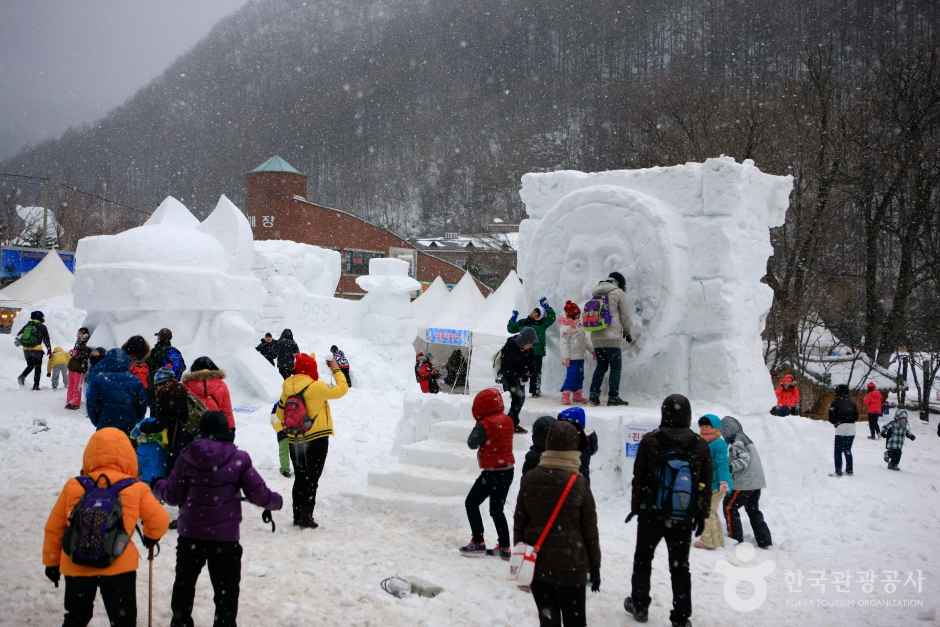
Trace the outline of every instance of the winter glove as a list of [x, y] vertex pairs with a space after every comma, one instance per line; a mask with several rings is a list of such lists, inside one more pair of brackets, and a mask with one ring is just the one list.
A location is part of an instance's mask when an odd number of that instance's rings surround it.
[[695, 520], [694, 527], [694, 537], [700, 537], [703, 533], [705, 529], [705, 524], [706, 518], [699, 518]]
[[267, 509], [264, 509], [261, 516], [263, 523], [270, 524], [272, 529], [272, 533], [275, 533], [276, 529], [276, 525], [273, 519], [273, 516], [271, 511]]
[[48, 374], [47, 372], [47, 378], [51, 378], [52, 375], [50, 371]]
[[591, 588], [592, 592], [599, 592], [601, 584], [601, 578], [599, 569], [592, 569], [590, 576], [591, 582]]
[[540, 306], [541, 306], [546, 310], [551, 308], [548, 302], [546, 297], [541, 297], [539, 301]]
[[906, 435], [912, 441], [916, 440], [916, 436], [913, 434], [910, 433]]
[[59, 566], [46, 566], [44, 573], [47, 579], [49, 579], [55, 586], [57, 588], [59, 587], [60, 575], [60, 570]]
[[626, 342], [632, 344], [633, 340], [632, 336], [629, 332], [625, 332], [624, 334], [624, 338]]
[[511, 321], [516, 321], [518, 317], [519, 313], [517, 310], [513, 310], [511, 316]]
[[150, 538], [142, 534], [142, 542], [145, 548], [149, 550], [158, 547], [160, 541], [157, 539]]

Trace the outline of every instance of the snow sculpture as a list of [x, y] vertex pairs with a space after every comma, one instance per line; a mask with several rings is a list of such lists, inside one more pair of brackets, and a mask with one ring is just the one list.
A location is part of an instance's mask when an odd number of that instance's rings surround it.
[[257, 324], [271, 330], [291, 325], [286, 321], [298, 322], [315, 320], [335, 327], [336, 322], [330, 322], [330, 318], [337, 319], [329, 305], [337, 300], [333, 298], [340, 278], [341, 260], [340, 252], [315, 246], [284, 240], [263, 240], [254, 242], [253, 274], [262, 281], [266, 294], [262, 315]]
[[414, 360], [413, 343], [418, 327], [410, 302], [410, 295], [420, 289], [420, 283], [409, 276], [409, 264], [403, 260], [390, 258], [376, 258], [369, 261], [369, 275], [358, 277], [355, 282], [368, 294], [359, 302], [360, 336], [372, 342], [378, 350], [379, 356], [387, 360], [387, 382], [402, 390], [414, 387], [413, 371], [410, 367]]
[[202, 224], [176, 199], [168, 197], [144, 225], [113, 235], [86, 237], [79, 241], [76, 252], [75, 306], [88, 312], [86, 323], [93, 331], [93, 344], [115, 347], [132, 335], [139, 334], [149, 338], [161, 327], [170, 327], [174, 333], [174, 342], [190, 362], [199, 355], [210, 355], [228, 370], [234, 383], [249, 392], [267, 398], [279, 388], [279, 377], [253, 348], [257, 338], [250, 322], [260, 315], [266, 294], [261, 282], [250, 273], [253, 262], [253, 244], [250, 226], [240, 210], [223, 195], [213, 212]]
[[[763, 412], [773, 403], [772, 384], [762, 356], [760, 334], [773, 297], [770, 289], [760, 283], [771, 248], [768, 229], [783, 223], [793, 179], [761, 173], [750, 160], [739, 163], [724, 157], [673, 167], [594, 173], [567, 171], [523, 176], [521, 194], [529, 218], [520, 225], [519, 270], [530, 306], [545, 294], [560, 313], [566, 298], [582, 304], [591, 296], [591, 288], [615, 269], [626, 277], [628, 298], [633, 302], [634, 343], [625, 350], [621, 393], [628, 398], [657, 402], [669, 393], [682, 392], [699, 401], [720, 402], [742, 412]], [[545, 359], [544, 386], [548, 391], [561, 385], [562, 371], [557, 359]], [[557, 325], [550, 335], [548, 351], [557, 353]]]

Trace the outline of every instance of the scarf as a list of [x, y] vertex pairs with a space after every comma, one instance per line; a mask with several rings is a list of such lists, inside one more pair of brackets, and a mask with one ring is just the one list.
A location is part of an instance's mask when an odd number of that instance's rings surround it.
[[549, 469], [555, 469], [573, 472], [580, 472], [581, 455], [578, 450], [568, 451], [547, 450], [542, 453], [539, 465]]

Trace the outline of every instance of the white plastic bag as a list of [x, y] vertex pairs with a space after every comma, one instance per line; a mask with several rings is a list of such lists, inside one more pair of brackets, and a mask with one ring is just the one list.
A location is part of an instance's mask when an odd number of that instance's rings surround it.
[[537, 554], [534, 547], [520, 542], [513, 547], [509, 564], [510, 568], [510, 579], [514, 581], [518, 586], [526, 588], [530, 587], [534, 577], [534, 572]]

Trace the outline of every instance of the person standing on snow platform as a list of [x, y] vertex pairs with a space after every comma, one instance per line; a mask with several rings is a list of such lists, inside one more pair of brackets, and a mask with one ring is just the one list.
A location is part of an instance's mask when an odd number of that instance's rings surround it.
[[[511, 319], [507, 322], [507, 332], [515, 334], [526, 328], [532, 328], [536, 333], [537, 341], [533, 346], [529, 355], [530, 363], [529, 392], [533, 398], [541, 397], [541, 377], [543, 361], [546, 353], [546, 333], [548, 329], [556, 320], [556, 314], [544, 296], [539, 301], [540, 306], [533, 309], [529, 316], [522, 320], [518, 320], [519, 311], [513, 310]], [[541, 310], [544, 309], [544, 316]]]
[[24, 356], [26, 367], [17, 380], [20, 387], [24, 387], [27, 376], [32, 372], [34, 378], [32, 390], [39, 390], [43, 357], [43, 344], [46, 349], [46, 353], [51, 357], [52, 351], [48, 330], [44, 323], [44, 313], [38, 310], [31, 312], [29, 321], [20, 329], [15, 338], [15, 344], [22, 348]]
[[525, 401], [525, 383], [529, 379], [532, 363], [529, 354], [537, 341], [536, 331], [531, 327], [526, 327], [517, 335], [511, 336], [504, 345], [499, 354], [499, 366], [497, 374], [497, 382], [502, 384], [504, 391], [508, 391], [511, 396], [511, 403], [508, 415], [513, 421], [515, 433], [527, 433], [526, 429], [520, 425], [520, 414]]
[[[629, 403], [620, 397], [620, 382], [622, 370], [622, 350], [625, 342], [632, 343], [630, 311], [625, 292], [625, 277], [620, 272], [612, 272], [609, 276], [594, 287], [592, 299], [588, 301], [583, 309], [582, 324], [584, 329], [591, 334], [590, 343], [594, 349], [596, 364], [589, 391], [589, 402], [594, 406], [600, 405], [600, 394], [604, 378], [609, 368], [609, 373], [607, 406], [623, 406]], [[591, 310], [598, 311], [604, 320], [602, 326], [594, 326], [586, 314]]]

